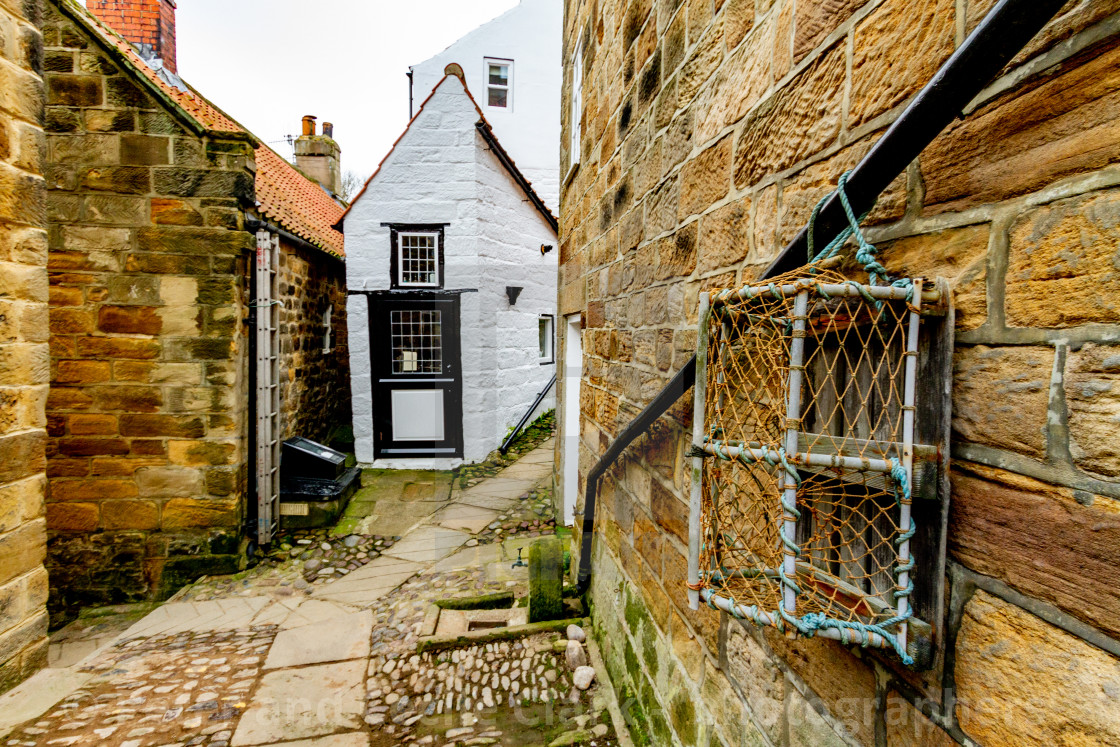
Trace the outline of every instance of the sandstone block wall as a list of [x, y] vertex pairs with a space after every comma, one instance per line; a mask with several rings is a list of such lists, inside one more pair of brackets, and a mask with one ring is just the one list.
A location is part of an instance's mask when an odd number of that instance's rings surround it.
[[47, 574], [44, 568], [46, 533], [44, 514], [46, 421], [45, 412], [48, 385], [47, 298], [45, 207], [46, 186], [42, 177], [42, 38], [38, 28], [42, 5], [36, 0], [0, 3], [0, 70], [4, 95], [0, 103], [0, 340], [0, 692], [4, 692], [47, 662]]
[[[282, 238], [280, 257], [280, 294], [283, 305], [280, 313], [282, 438], [303, 436], [327, 445], [335, 429], [351, 421], [348, 336], [346, 322], [345, 264], [317, 251], [295, 246]], [[331, 308], [329, 351], [324, 349], [324, 313]]]
[[[915, 583], [944, 583], [948, 613], [937, 626], [939, 646], [932, 669], [912, 673], [886, 657], [820, 640], [790, 641], [707, 610], [687, 609], [685, 580], [691, 398], [684, 399], [628, 452], [601, 484], [592, 593], [595, 625], [611, 675], [643, 739], [652, 745], [870, 745], [1107, 743], [1120, 740], [1115, 714], [1120, 706], [1120, 593], [1110, 578], [1120, 558], [1120, 459], [1115, 444], [1120, 420], [1117, 231], [1120, 220], [1120, 14], [1120, 3], [1073, 0], [979, 98], [881, 196], [867, 231], [892, 273], [947, 277], [955, 291], [956, 321], [949, 568], [943, 580], [920, 574]], [[563, 431], [580, 435], [580, 481], [609, 443], [694, 352], [698, 291], [750, 281], [804, 225], [814, 205], [863, 154], [994, 3], [974, 0], [566, 0], [564, 123], [569, 122], [570, 54], [581, 37], [585, 50], [580, 167], [562, 189], [559, 313], [584, 315], [584, 358], [580, 423], [560, 423]]]
[[47, 518], [52, 611], [59, 620], [84, 605], [127, 602], [161, 596], [200, 574], [236, 571], [244, 508], [247, 443], [247, 341], [245, 334], [247, 262], [254, 238], [242, 229], [242, 208], [253, 203], [253, 150], [249, 142], [201, 136], [189, 130], [169, 106], [152, 98], [114, 55], [102, 49], [56, 10], [48, 10], [43, 28], [45, 43], [50, 300], [50, 374]]

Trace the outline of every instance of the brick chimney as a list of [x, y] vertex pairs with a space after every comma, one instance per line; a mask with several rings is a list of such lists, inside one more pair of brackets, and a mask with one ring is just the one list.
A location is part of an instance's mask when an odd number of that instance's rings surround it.
[[324, 121], [321, 135], [316, 133], [317, 125], [315, 116], [307, 115], [302, 120], [302, 134], [295, 142], [295, 158], [297, 167], [309, 176], [317, 181], [332, 194], [337, 195], [341, 188], [340, 148], [333, 138], [333, 124]]
[[175, 17], [177, 0], [87, 0], [87, 8], [105, 24], [130, 42], [145, 60], [160, 60], [165, 69], [177, 75]]

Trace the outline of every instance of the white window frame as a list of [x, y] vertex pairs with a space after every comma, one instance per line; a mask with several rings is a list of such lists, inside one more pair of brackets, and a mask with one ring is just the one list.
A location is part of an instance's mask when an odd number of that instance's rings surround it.
[[572, 69], [570, 105], [569, 160], [569, 168], [576, 166], [580, 160], [582, 110], [583, 60], [583, 38], [581, 34], [572, 55]]
[[[486, 57], [484, 61], [484, 77], [487, 108], [512, 111], [513, 107], [514, 65], [514, 60], [502, 58]], [[490, 82], [490, 65], [504, 66], [508, 68], [506, 85], [494, 84]], [[489, 94], [492, 88], [506, 91], [506, 106], [491, 105]]]
[[546, 351], [542, 355], [540, 350], [538, 350], [538, 361], [542, 364], [552, 364], [555, 360], [555, 319], [553, 315], [543, 314], [538, 317], [538, 342], [539, 340], [540, 325], [543, 321], [547, 323]]
[[[397, 239], [395, 251], [397, 252], [397, 283], [399, 287], [440, 287], [442, 280], [440, 276], [440, 235], [438, 231], [402, 231], [397, 233]], [[433, 243], [434, 253], [433, 257], [435, 282], [421, 283], [404, 281], [405, 266], [404, 261], [404, 238], [416, 236], [430, 237]]]
[[323, 321], [324, 323], [323, 353], [328, 354], [332, 351], [331, 336], [331, 332], [333, 305], [328, 305], [324, 313]]

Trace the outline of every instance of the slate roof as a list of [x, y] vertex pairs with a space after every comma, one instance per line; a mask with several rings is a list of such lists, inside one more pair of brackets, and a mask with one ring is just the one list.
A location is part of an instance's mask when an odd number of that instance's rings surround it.
[[334, 225], [341, 226], [343, 220], [380, 172], [385, 163], [395, 150], [397, 145], [422, 113], [427, 103], [448, 78], [457, 78], [479, 117], [476, 128], [491, 147], [499, 161], [523, 191], [528, 199], [554, 231], [558, 231], [558, 220], [532, 187], [531, 182], [525, 178], [512, 159], [498, 141], [490, 124], [463, 79], [453, 73], [445, 73], [426, 98], [371, 176], [367, 180], [360, 191], [350, 200], [350, 205]]
[[115, 50], [117, 60], [123, 62], [145, 82], [157, 98], [194, 122], [198, 134], [223, 135], [239, 135], [251, 140], [256, 150], [256, 198], [260, 214], [335, 257], [344, 257], [344, 236], [332, 226], [341, 219], [344, 211], [317, 182], [311, 180], [196, 91], [176, 76], [154, 69], [143, 60], [129, 42], [105, 25], [91, 13], [71, 0], [58, 0], [59, 7], [93, 34], [111, 51]]

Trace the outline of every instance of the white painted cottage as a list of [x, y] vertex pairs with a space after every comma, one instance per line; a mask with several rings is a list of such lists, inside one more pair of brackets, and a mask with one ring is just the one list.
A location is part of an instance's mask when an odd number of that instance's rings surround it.
[[459, 39], [442, 52], [409, 68], [413, 91], [421, 95], [431, 90], [442, 77], [447, 64], [456, 63], [462, 67], [468, 88], [473, 92], [498, 138], [550, 209], [557, 211], [559, 203], [559, 146], [561, 138], [561, 110], [563, 1], [559, 0], [521, 0], [518, 5]]
[[[451, 65], [343, 217], [347, 246], [348, 323], [355, 442], [358, 462], [386, 467], [443, 468], [482, 460], [497, 447], [553, 376], [557, 266], [556, 219], [504, 149], [466, 85], [458, 65]], [[552, 393], [538, 409], [541, 413], [555, 405]]]

